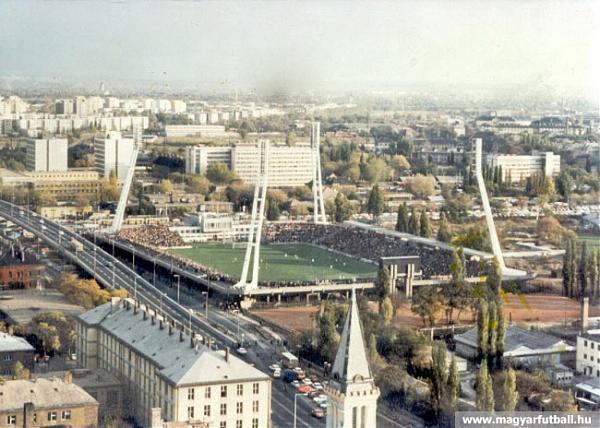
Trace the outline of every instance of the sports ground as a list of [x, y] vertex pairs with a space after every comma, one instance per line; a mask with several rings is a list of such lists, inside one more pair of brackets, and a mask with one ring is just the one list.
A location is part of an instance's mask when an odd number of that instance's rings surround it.
[[[330, 252], [321, 248], [306, 244], [278, 244], [274, 245], [262, 245], [260, 255], [260, 281], [316, 281], [340, 279], [356, 279], [375, 278], [377, 270], [376, 266], [350, 257]], [[177, 249], [169, 250], [174, 254], [184, 257], [238, 279], [242, 269], [245, 252], [245, 244], [199, 243], [193, 244], [193, 248]]]

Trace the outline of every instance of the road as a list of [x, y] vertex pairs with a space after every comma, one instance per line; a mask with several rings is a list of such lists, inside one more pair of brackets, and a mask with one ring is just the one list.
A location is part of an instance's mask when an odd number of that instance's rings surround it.
[[[278, 349], [262, 338], [260, 332], [250, 320], [232, 315], [214, 308], [209, 309], [209, 323], [203, 316], [204, 305], [192, 296], [176, 301], [176, 291], [160, 281], [155, 285], [136, 272], [131, 267], [88, 240], [67, 228], [53, 221], [46, 219], [27, 209], [0, 200], [0, 215], [39, 237], [68, 260], [78, 265], [107, 289], [123, 288], [130, 296], [170, 320], [189, 333], [190, 329], [197, 334], [211, 340], [215, 348], [237, 347], [238, 321], [240, 334], [249, 341], [253, 340], [257, 341], [257, 346], [248, 346], [248, 354], [242, 357], [247, 362], [268, 373], [268, 366], [277, 360]], [[297, 405], [297, 427], [324, 427], [324, 421], [316, 419], [310, 414], [314, 406], [309, 398], [302, 396], [295, 397], [293, 388], [286, 388], [281, 380], [274, 379], [272, 389], [272, 420], [274, 428], [287, 428], [293, 426], [294, 410], [294, 400]], [[399, 423], [380, 413], [378, 417], [378, 427], [396, 427], [415, 426], [411, 424]], [[71, 243], [72, 239], [81, 245], [81, 250], [77, 252]]]

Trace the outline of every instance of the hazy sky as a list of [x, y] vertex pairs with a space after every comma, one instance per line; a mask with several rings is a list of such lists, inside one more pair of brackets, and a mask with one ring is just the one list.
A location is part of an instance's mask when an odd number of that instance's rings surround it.
[[539, 84], [579, 87], [597, 93], [600, 73], [600, 26], [599, 1], [459, 1], [396, 1], [392, 2], [282, 1], [50, 1], [0, 0], [0, 76], [31, 76], [71, 78], [84, 80], [111, 79], [202, 82], [209, 85], [221, 84], [248, 88], [281, 87], [308, 89], [321, 87], [352, 88], [356, 86], [379, 86], [421, 84]]

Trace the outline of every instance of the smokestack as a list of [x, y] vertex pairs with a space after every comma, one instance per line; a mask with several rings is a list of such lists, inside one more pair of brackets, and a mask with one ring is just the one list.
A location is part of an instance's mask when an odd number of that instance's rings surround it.
[[581, 304], [581, 327], [582, 333], [586, 331], [589, 325], [589, 297], [584, 297]]

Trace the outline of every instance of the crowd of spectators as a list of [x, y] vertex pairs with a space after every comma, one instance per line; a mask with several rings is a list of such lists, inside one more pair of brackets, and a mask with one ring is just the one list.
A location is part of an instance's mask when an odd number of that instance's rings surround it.
[[[451, 252], [447, 249], [424, 245], [399, 238], [364, 229], [335, 225], [301, 224], [266, 224], [263, 229], [263, 241], [271, 243], [290, 243], [294, 242], [315, 244], [359, 258], [378, 262], [381, 257], [419, 256], [422, 276], [425, 280], [438, 275], [450, 275]], [[476, 276], [480, 270], [479, 262], [467, 261], [467, 275]]]
[[158, 247], [163, 248], [184, 246], [186, 244], [178, 233], [170, 231], [168, 227], [163, 225], [144, 225], [144, 226], [125, 228], [119, 232], [119, 237], [126, 240], [145, 246]]

